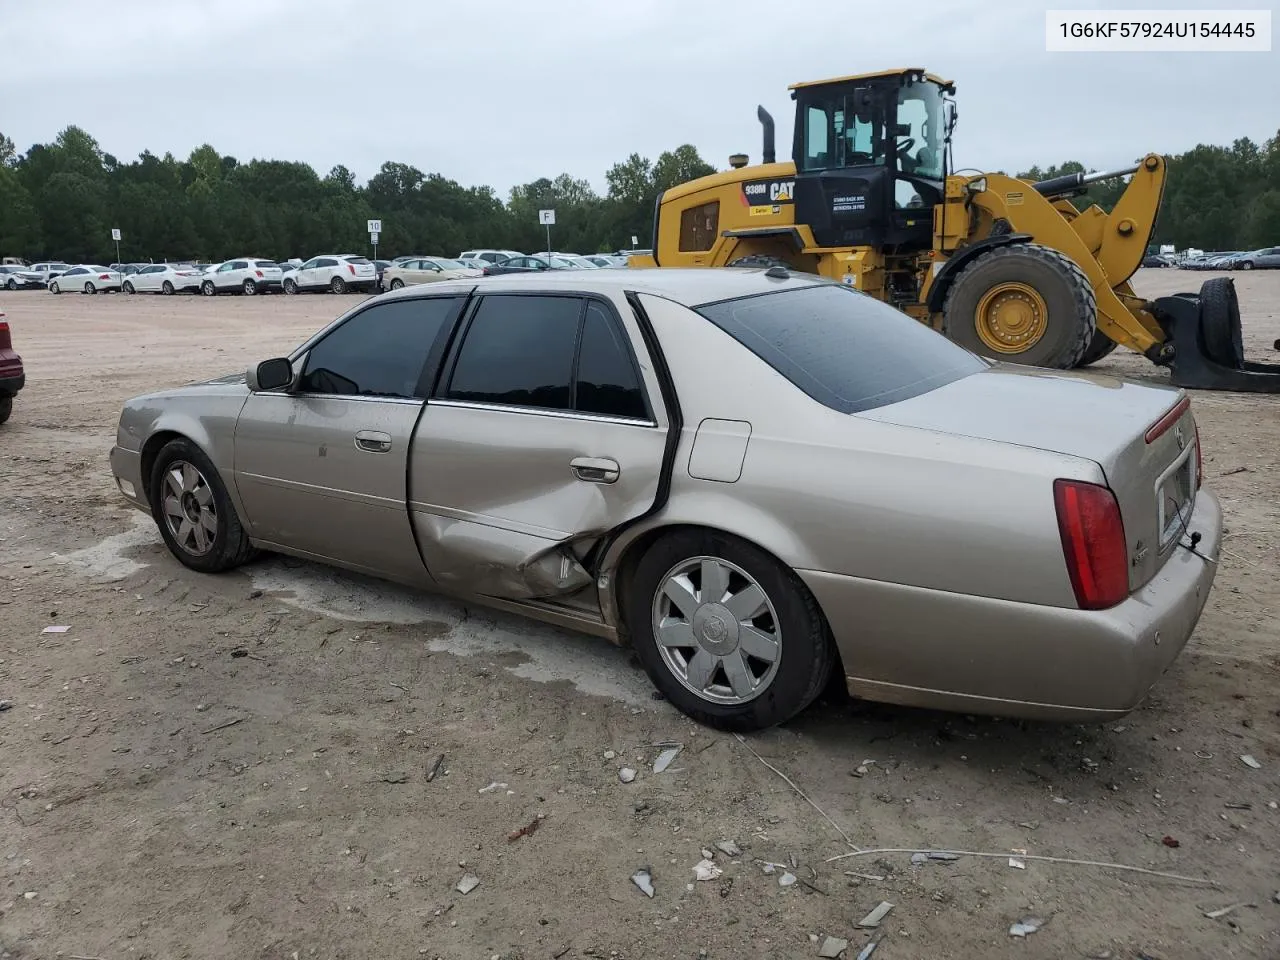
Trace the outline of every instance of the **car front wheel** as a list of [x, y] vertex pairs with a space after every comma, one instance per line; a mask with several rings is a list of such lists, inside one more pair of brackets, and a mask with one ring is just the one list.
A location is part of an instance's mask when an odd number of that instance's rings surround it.
[[152, 469], [150, 489], [153, 514], [167, 547], [181, 563], [197, 571], [211, 573], [221, 572], [243, 564], [253, 556], [254, 551], [216, 469], [203, 450], [184, 437], [168, 443], [160, 452]]
[[201, 293], [205, 296], [211, 297], [216, 295], [216, 289], [212, 281], [205, 281], [201, 287]]
[[763, 551], [735, 537], [710, 530], [685, 530], [663, 536], [646, 551], [624, 591], [626, 620], [637, 655], [659, 690], [684, 713], [708, 726], [737, 731], [759, 730], [784, 722], [806, 708], [825, 688], [835, 660], [834, 645], [818, 605], [797, 575]]
[[132, 283], [126, 281], [123, 285], [123, 292], [129, 295], [133, 295], [136, 291]]
[[402, 280], [398, 278], [394, 278], [390, 284], [390, 290], [397, 290], [403, 288], [404, 284]]
[[299, 289], [296, 283], [293, 279], [286, 278], [283, 283], [284, 292], [289, 295], [298, 295]]
[[13, 279], [9, 279], [6, 285], [8, 290], [12, 291], [16, 291], [18, 287], [17, 281]]
[[61, 293], [59, 285], [55, 282], [52, 283], [50, 283], [48, 288], [50, 292], [56, 295]]

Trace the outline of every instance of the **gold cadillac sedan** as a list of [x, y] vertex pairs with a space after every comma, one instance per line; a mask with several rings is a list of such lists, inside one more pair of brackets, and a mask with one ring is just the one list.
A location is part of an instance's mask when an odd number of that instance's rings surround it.
[[782, 722], [806, 708], [836, 672], [856, 697], [961, 711], [1068, 720], [1105, 719], [1134, 709], [1188, 641], [1212, 586], [1223, 523], [1217, 499], [1200, 487], [1200, 444], [1187, 396], [1180, 390], [985, 361], [881, 302], [834, 282], [772, 269], [546, 271], [406, 287], [362, 302], [294, 350], [241, 373], [136, 398], [124, 406], [110, 463], [121, 494], [153, 517], [172, 555], [195, 571], [223, 572], [266, 550], [303, 557], [503, 609], [633, 646], [656, 686], [687, 715], [717, 727], [746, 731]]

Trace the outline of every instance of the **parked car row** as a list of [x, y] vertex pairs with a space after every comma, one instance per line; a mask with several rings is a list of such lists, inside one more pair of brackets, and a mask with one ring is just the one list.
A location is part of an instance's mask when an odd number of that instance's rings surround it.
[[616, 254], [581, 255], [559, 251], [528, 255], [513, 250], [475, 249], [451, 258], [429, 255], [408, 255], [389, 260], [372, 260], [357, 254], [324, 254], [305, 260], [294, 258], [281, 261], [252, 256], [243, 256], [214, 264], [200, 262], [85, 264], [48, 261], [28, 265], [12, 264], [0, 265], [0, 287], [13, 291], [23, 289], [48, 289], [51, 293], [76, 292], [91, 294], [106, 292], [175, 294], [180, 293], [257, 295], [278, 292], [291, 295], [307, 292], [379, 292], [411, 285], [492, 274], [573, 269], [614, 269], [628, 266], [626, 257]]
[[1247, 251], [1239, 251], [1208, 253], [1203, 255], [1184, 259], [1178, 265], [1181, 269], [1194, 270], [1235, 270], [1276, 269], [1280, 268], [1280, 246]]

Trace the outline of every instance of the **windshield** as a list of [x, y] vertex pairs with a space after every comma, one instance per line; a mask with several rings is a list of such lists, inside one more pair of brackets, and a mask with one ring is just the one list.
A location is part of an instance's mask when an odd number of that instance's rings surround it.
[[944, 117], [942, 92], [935, 83], [924, 81], [904, 85], [898, 93], [897, 148], [902, 172], [927, 179], [940, 180], [943, 174]]
[[456, 260], [444, 258], [432, 258], [432, 262], [444, 269], [449, 270], [461, 270], [468, 269], [464, 264]]
[[559, 257], [549, 257], [548, 259], [552, 268], [559, 269], [577, 269], [577, 265], [570, 261]]
[[811, 398], [840, 413], [856, 413], [909, 399], [987, 368], [987, 363], [930, 328], [868, 295], [841, 284], [831, 283], [714, 303], [697, 308], [697, 312], [742, 344]]

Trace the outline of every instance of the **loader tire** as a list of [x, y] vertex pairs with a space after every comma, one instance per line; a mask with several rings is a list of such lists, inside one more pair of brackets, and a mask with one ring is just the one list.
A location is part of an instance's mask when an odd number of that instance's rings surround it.
[[1240, 310], [1233, 281], [1225, 276], [1206, 281], [1200, 289], [1200, 327], [1204, 350], [1210, 360], [1233, 369], [1241, 369], [1244, 361]]
[[1117, 345], [1114, 341], [1099, 329], [1095, 331], [1094, 335], [1077, 366], [1081, 368], [1086, 367], [1104, 358], [1114, 351]]
[[982, 254], [959, 272], [945, 299], [943, 332], [953, 341], [975, 353], [996, 360], [1056, 369], [1071, 369], [1081, 362], [1096, 333], [1096, 299], [1088, 278], [1075, 262], [1057, 251], [1037, 244], [1027, 243], [998, 247]]

